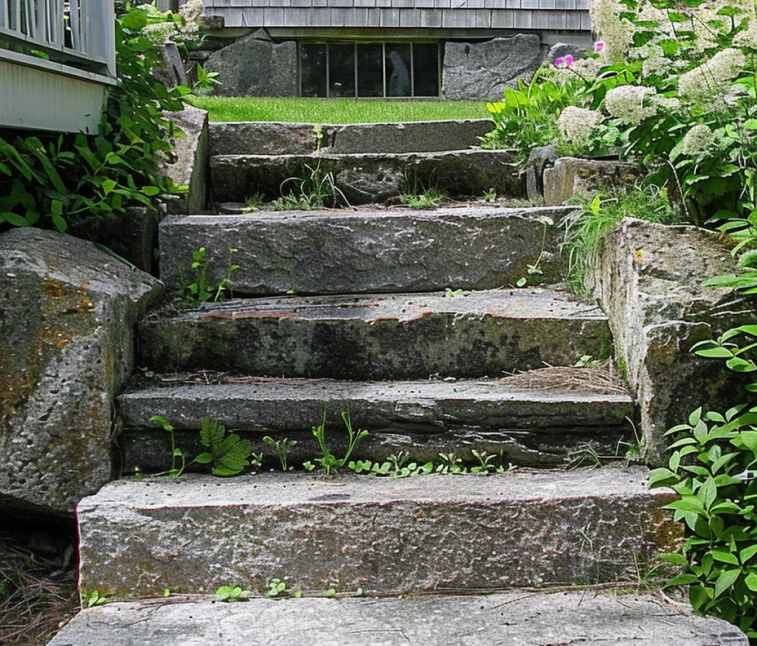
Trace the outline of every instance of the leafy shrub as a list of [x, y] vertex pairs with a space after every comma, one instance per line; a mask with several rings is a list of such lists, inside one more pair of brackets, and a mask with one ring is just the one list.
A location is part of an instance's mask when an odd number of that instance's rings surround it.
[[63, 134], [51, 138], [38, 136], [18, 137], [11, 141], [0, 138], [0, 178], [7, 191], [0, 193], [0, 229], [12, 226], [42, 226], [71, 231], [78, 235], [96, 239], [109, 222], [123, 213], [127, 204], [136, 203], [155, 209], [154, 197], [180, 190], [158, 172], [158, 161], [171, 159], [173, 127], [162, 112], [183, 109], [182, 97], [190, 91], [182, 86], [170, 90], [153, 78], [152, 71], [164, 64], [158, 48], [148, 36], [151, 9], [127, 6], [127, 11], [116, 20], [116, 56], [118, 85], [109, 91], [99, 135]]
[[[689, 597], [694, 610], [701, 614], [714, 614], [736, 625], [752, 639], [757, 637], [757, 499], [757, 407], [745, 404], [730, 409], [725, 413], [694, 411], [686, 422], [667, 431], [674, 439], [668, 467], [654, 470], [650, 476], [650, 487], [670, 486], [681, 496], [665, 507], [674, 510], [675, 520], [684, 522], [690, 531], [680, 553], [666, 555], [666, 561], [685, 567], [685, 571], [666, 585], [689, 585]], [[700, 356], [725, 359], [728, 367], [735, 372], [748, 373], [756, 371], [757, 325], [746, 325], [727, 331], [716, 340], [703, 341], [693, 347]], [[757, 392], [757, 383], [746, 386], [749, 392]]]

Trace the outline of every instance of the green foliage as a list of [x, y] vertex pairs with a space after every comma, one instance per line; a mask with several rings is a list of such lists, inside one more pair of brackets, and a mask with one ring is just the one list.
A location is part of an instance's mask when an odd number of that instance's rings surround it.
[[669, 581], [667, 585], [689, 585], [689, 599], [695, 611], [701, 614], [714, 614], [736, 625], [753, 639], [757, 634], [757, 558], [757, 513], [754, 505], [757, 498], [757, 480], [745, 480], [738, 477], [757, 463], [757, 409], [740, 406], [729, 410], [724, 415], [699, 409], [692, 414], [687, 423], [675, 427], [668, 432], [678, 439], [671, 445], [672, 454], [667, 468], [655, 469], [650, 476], [650, 487], [671, 486], [681, 497], [665, 507], [673, 510], [675, 520], [685, 522], [690, 534], [680, 552], [668, 555], [666, 561], [686, 568], [685, 572]]
[[182, 450], [175, 446], [175, 429], [164, 416], [156, 415], [151, 417], [150, 421], [159, 424], [170, 434], [172, 463], [171, 469], [164, 474], [157, 474], [175, 478], [180, 477], [186, 469], [193, 464], [210, 464], [212, 474], [218, 476], [230, 476], [239, 474], [252, 463], [255, 468], [259, 468], [262, 456], [253, 454], [251, 445], [248, 440], [243, 440], [236, 434], [227, 434], [224, 426], [215, 421], [205, 418], [201, 421], [200, 438], [201, 445], [210, 450], [201, 453], [189, 462]]
[[342, 458], [338, 458], [329, 450], [325, 440], [326, 414], [326, 410], [324, 410], [323, 420], [320, 425], [314, 427], [312, 432], [316, 439], [322, 456], [314, 460], [320, 467], [326, 475], [330, 475], [331, 473], [348, 464], [350, 456], [359, 442], [370, 434], [366, 430], [360, 430], [355, 433], [350, 420], [349, 411], [343, 411], [342, 416], [348, 435], [348, 446], [344, 456]]
[[412, 208], [425, 210], [429, 210], [439, 208], [445, 203], [449, 201], [448, 195], [442, 191], [433, 187], [426, 190], [421, 194], [407, 193], [400, 195], [400, 199], [401, 203]]
[[561, 247], [568, 260], [567, 280], [574, 292], [584, 293], [584, 280], [588, 262], [601, 251], [605, 236], [625, 217], [632, 217], [658, 223], [669, 224], [676, 222], [678, 216], [669, 202], [666, 190], [650, 185], [641, 185], [637, 184], [627, 190], [615, 191], [606, 190], [596, 194], [591, 200], [581, 197], [575, 197], [572, 201], [582, 207], [567, 216], [562, 223], [565, 229], [565, 236]]
[[276, 440], [270, 436], [264, 436], [262, 441], [275, 446], [283, 472], [286, 472], [292, 468], [288, 466], [287, 461], [289, 450], [295, 447], [299, 443], [295, 440], [290, 440], [286, 438], [280, 440]]
[[511, 148], [517, 151], [521, 162], [526, 162], [533, 147], [546, 145], [556, 142], [560, 135], [557, 125], [557, 119], [565, 107], [577, 105], [581, 99], [582, 81], [576, 77], [555, 75], [550, 65], [544, 64], [534, 75], [528, 84], [519, 79], [518, 88], [505, 88], [503, 101], [486, 103], [496, 128], [481, 139], [483, 147], [492, 148]]
[[170, 158], [172, 151], [171, 135], [179, 135], [162, 113], [183, 108], [182, 97], [190, 90], [180, 87], [170, 91], [152, 77], [152, 71], [163, 64], [159, 51], [140, 30], [147, 23], [144, 9], [127, 6], [127, 12], [116, 21], [116, 52], [118, 85], [109, 91], [99, 135], [67, 134], [51, 137], [17, 137], [12, 141], [0, 139], [0, 182], [7, 190], [0, 190], [0, 228], [11, 226], [42, 226], [71, 231], [85, 237], [95, 238], [109, 226], [108, 221], [122, 215], [127, 204], [139, 204], [155, 209], [154, 199], [160, 195], [181, 190], [158, 172], [158, 160]]
[[279, 579], [271, 579], [268, 584], [269, 588], [266, 594], [269, 598], [273, 598], [281, 596], [285, 594], [287, 590], [287, 583]]
[[239, 474], [250, 464], [248, 460], [253, 452], [250, 442], [242, 439], [236, 434], [227, 434], [224, 426], [213, 420], [206, 418], [201, 421], [200, 439], [202, 445], [210, 450], [197, 456], [193, 461], [200, 464], [212, 464], [212, 474], [218, 476], [231, 476]]
[[302, 176], [286, 178], [280, 186], [282, 197], [272, 201], [271, 205], [274, 210], [308, 210], [328, 208], [335, 208], [349, 204], [341, 189], [337, 186], [333, 172], [324, 170], [320, 160], [313, 164], [303, 164]]
[[206, 248], [200, 247], [193, 255], [190, 266], [191, 278], [186, 276], [183, 265], [179, 265], [178, 270], [181, 287], [178, 295], [188, 303], [193, 304], [206, 302], [212, 300], [216, 302], [224, 298], [227, 292], [229, 297], [233, 297], [232, 286], [232, 275], [240, 266], [233, 263], [233, 255], [239, 251], [234, 248], [229, 248], [229, 263], [226, 275], [217, 285], [209, 279], [209, 271], [214, 260], [208, 257]]
[[214, 598], [215, 601], [224, 602], [232, 602], [248, 600], [252, 593], [250, 590], [243, 589], [239, 586], [227, 585], [221, 585], [216, 591]]
[[89, 591], [82, 589], [81, 595], [83, 604], [86, 608], [90, 608], [103, 605], [110, 602], [112, 600], [107, 595], [101, 594], [97, 589]]

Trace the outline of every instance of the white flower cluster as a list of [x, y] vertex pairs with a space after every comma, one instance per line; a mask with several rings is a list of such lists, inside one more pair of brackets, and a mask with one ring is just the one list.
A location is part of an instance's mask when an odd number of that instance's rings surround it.
[[175, 24], [171, 22], [158, 22], [145, 25], [142, 30], [142, 33], [154, 44], [160, 45], [173, 39], [171, 38], [176, 35], [177, 32]]
[[183, 24], [180, 30], [185, 40], [192, 40], [196, 38], [200, 30], [199, 20], [204, 8], [202, 0], [189, 0], [179, 8], [179, 14], [183, 20]]
[[562, 111], [557, 121], [557, 125], [564, 139], [569, 143], [579, 147], [589, 146], [596, 127], [602, 117], [599, 112], [587, 109], [569, 106]]
[[692, 157], [698, 157], [710, 152], [716, 145], [715, 137], [710, 127], [704, 124], [699, 124], [694, 126], [686, 133], [681, 142], [681, 154]]
[[623, 9], [618, 0], [588, 0], [587, 3], [593, 32], [599, 37], [604, 44], [601, 55], [610, 65], [625, 60], [628, 51], [632, 44], [632, 28], [629, 22], [619, 17]]
[[693, 102], [705, 103], [714, 107], [714, 104], [725, 102], [731, 81], [735, 79], [744, 68], [746, 63], [745, 56], [740, 50], [733, 48], [727, 48], [718, 52], [710, 59], [701, 65], [681, 75], [679, 79], [678, 91], [680, 98]]
[[645, 106], [644, 102], [645, 96], [656, 93], [654, 88], [634, 85], [624, 85], [610, 89], [605, 96], [604, 101], [605, 108], [610, 115], [633, 125], [638, 125], [646, 118], [655, 112], [654, 108]]

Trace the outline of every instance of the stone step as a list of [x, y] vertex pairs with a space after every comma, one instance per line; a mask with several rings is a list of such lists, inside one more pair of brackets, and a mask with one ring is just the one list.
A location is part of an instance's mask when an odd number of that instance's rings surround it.
[[[538, 390], [508, 385], [507, 380], [470, 381], [372, 382], [251, 378], [247, 380], [220, 379], [216, 384], [190, 383], [209, 375], [155, 375], [150, 382], [161, 384], [120, 395], [117, 404], [124, 428], [118, 439], [123, 473], [166, 471], [170, 466], [169, 437], [149, 418], [158, 414], [169, 420], [176, 430], [176, 443], [190, 455], [201, 453], [198, 430], [204, 417], [218, 421], [251, 441], [254, 451], [264, 453], [264, 468], [280, 468], [275, 449], [261, 440], [266, 434], [299, 442], [289, 453], [288, 463], [297, 465], [319, 454], [311, 430], [326, 416], [328, 444], [333, 451], [344, 456], [347, 438], [340, 412], [348, 410], [353, 427], [371, 431], [353, 453], [353, 458], [381, 462], [393, 453], [406, 452], [419, 462], [438, 459], [438, 454], [454, 452], [469, 465], [474, 462], [471, 449], [497, 456], [500, 462], [529, 466], [552, 466], [578, 461], [590, 450], [596, 455], [613, 456], [632, 439], [633, 402], [608, 370], [572, 369], [562, 378], [553, 371], [539, 371], [532, 378]], [[517, 376], [516, 383], [526, 383], [528, 372]]]
[[555, 592], [517, 592], [455, 596], [421, 596], [406, 598], [324, 598], [252, 599], [245, 603], [218, 603], [179, 596], [166, 599], [128, 603], [113, 603], [84, 610], [53, 639], [48, 646], [94, 645], [123, 646], [170, 643], [184, 646], [206, 644], [244, 644], [250, 646], [266, 646], [277, 642], [323, 646], [393, 646], [397, 644], [420, 646], [495, 644], [499, 646], [546, 646], [578, 644], [585, 646], [715, 646], [748, 646], [748, 640], [742, 632], [722, 620], [695, 616], [688, 605], [668, 602], [654, 595], [575, 590]]
[[409, 593], [415, 591], [488, 587], [500, 589], [509, 587], [635, 581], [656, 552], [665, 551], [680, 535], [680, 526], [659, 508], [674, 498], [673, 492], [647, 489], [647, 470], [642, 467], [606, 467], [602, 469], [546, 472], [518, 469], [494, 475], [432, 475], [398, 478], [351, 475], [325, 479], [322, 475], [273, 473], [225, 478], [188, 473], [176, 479], [158, 478], [122, 479], [111, 483], [78, 505], [81, 589], [130, 598], [160, 596], [166, 588], [177, 593], [213, 593], [219, 585], [230, 584], [263, 591], [269, 579], [287, 577], [292, 589]]
[[[370, 123], [341, 125], [269, 122], [210, 122], [209, 127], [210, 155], [258, 155], [307, 154], [326, 149], [332, 153], [387, 153], [432, 152], [464, 149], [481, 144], [479, 138], [492, 130], [495, 124], [489, 119], [395, 123]], [[316, 135], [316, 127], [320, 128], [320, 142]]]
[[[165, 218], [160, 227], [160, 277], [169, 289], [181, 287], [180, 266], [186, 279], [194, 252], [204, 246], [207, 258], [213, 260], [208, 272], [209, 281], [219, 283], [228, 273], [229, 248], [237, 249], [232, 261], [239, 267], [232, 276], [234, 292], [241, 295], [284, 294], [292, 290], [299, 294], [408, 292], [453, 289], [491, 289], [515, 284], [524, 277], [532, 284], [555, 283], [561, 278], [560, 253], [555, 253], [561, 239], [559, 223], [575, 209], [568, 207], [517, 209], [471, 206], [425, 211], [404, 209], [352, 211], [260, 212], [242, 215], [201, 215]], [[529, 274], [529, 265], [539, 269]]]
[[[428, 153], [368, 153], [338, 154], [322, 151], [318, 153], [291, 155], [213, 155], [210, 160], [210, 170], [212, 198], [216, 202], [243, 202], [257, 193], [271, 200], [297, 188], [303, 179], [312, 184], [330, 184], [331, 178], [349, 204], [356, 205], [383, 202], [405, 193], [420, 194], [431, 187], [442, 190], [451, 198], [475, 196], [480, 197], [486, 192], [495, 191], [499, 196], [520, 197], [525, 195], [522, 181], [515, 164], [517, 156], [511, 151], [478, 149]], [[281, 185], [292, 177], [294, 181]]]
[[178, 308], [171, 304], [149, 315], [139, 325], [139, 365], [158, 371], [216, 370], [258, 376], [325, 378], [355, 380], [426, 379], [433, 375], [461, 377], [500, 377], [505, 373], [551, 366], [570, 366], [586, 354], [600, 360], [609, 356], [612, 340], [605, 315], [594, 305], [583, 303], [566, 294], [552, 290], [528, 288], [474, 292], [449, 298], [441, 294], [404, 294], [361, 296], [273, 297], [204, 304], [200, 307]]

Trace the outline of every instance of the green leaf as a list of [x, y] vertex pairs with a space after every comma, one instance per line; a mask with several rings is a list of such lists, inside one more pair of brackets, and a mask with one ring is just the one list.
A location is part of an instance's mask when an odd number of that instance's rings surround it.
[[753, 592], [757, 592], [757, 574], [754, 572], [750, 572], [745, 579], [745, 583], [748, 589]]
[[160, 194], [161, 190], [158, 186], [146, 185], [141, 189], [144, 194], [150, 197]]
[[705, 509], [710, 509], [717, 496], [717, 487], [713, 478], [709, 477], [699, 489], [697, 493], [699, 497], [702, 501]]
[[725, 592], [730, 589], [739, 577], [741, 573], [741, 569], [732, 569], [728, 570], [724, 570], [719, 576], [716, 581], [714, 594], [714, 598], [718, 598]]
[[213, 457], [212, 453], [205, 452], [198, 455], [193, 461], [199, 464], [208, 464], [213, 461]]
[[757, 543], [756, 543], [744, 549], [739, 553], [739, 555], [742, 564], [744, 564], [753, 557], [757, 552]]
[[711, 551], [713, 558], [717, 561], [722, 562], [734, 565], [739, 565], [739, 560], [735, 555], [730, 552], [723, 549], [715, 549]]
[[663, 486], [671, 481], [678, 481], [679, 479], [677, 475], [668, 469], [663, 468], [659, 468], [652, 471], [649, 476], [649, 487], [652, 488]]

